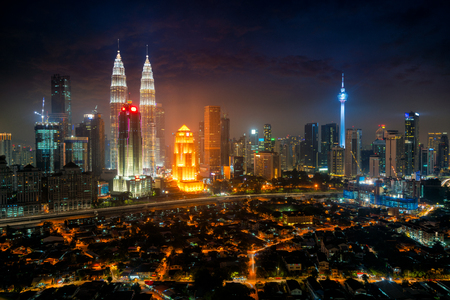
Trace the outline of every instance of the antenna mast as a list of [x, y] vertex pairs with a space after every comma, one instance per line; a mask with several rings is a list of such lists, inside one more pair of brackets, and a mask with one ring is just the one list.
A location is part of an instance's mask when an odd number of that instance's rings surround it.
[[45, 97], [43, 97], [42, 108], [42, 115], [41, 113], [42, 124], [44, 121], [44, 111], [45, 101]]

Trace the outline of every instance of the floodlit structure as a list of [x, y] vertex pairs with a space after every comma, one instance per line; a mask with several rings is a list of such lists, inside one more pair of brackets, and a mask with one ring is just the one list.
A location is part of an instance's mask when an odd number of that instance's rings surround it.
[[340, 147], [345, 148], [345, 103], [348, 99], [348, 95], [345, 91], [344, 82], [344, 73], [342, 73], [342, 82], [341, 91], [338, 95], [338, 100], [339, 100], [341, 104], [340, 117]]
[[122, 107], [126, 102], [127, 93], [128, 91], [126, 82], [125, 69], [121, 57], [119, 49], [116, 58], [114, 64], [111, 82], [110, 93], [110, 121], [111, 125], [110, 148], [110, 165], [111, 169], [117, 169], [118, 165], [118, 150], [119, 114]]
[[118, 118], [119, 125], [118, 129], [118, 174], [114, 180], [113, 191], [116, 192], [130, 192], [133, 197], [139, 197], [148, 196], [151, 191], [151, 176], [143, 175], [142, 160], [142, 145], [141, 122], [141, 116], [138, 107], [133, 105], [130, 99], [127, 104], [122, 105]]
[[220, 172], [221, 162], [221, 133], [220, 110], [220, 106], [205, 106], [204, 109], [204, 164], [209, 166], [209, 171], [217, 176]]
[[180, 190], [187, 192], [198, 192], [203, 190], [203, 183], [196, 180], [197, 174], [197, 168], [195, 150], [194, 137], [189, 128], [184, 124], [177, 132], [175, 136], [174, 151], [174, 162], [172, 170], [173, 177], [178, 183]]
[[152, 69], [147, 53], [142, 74], [140, 92], [140, 107], [142, 122], [142, 136], [143, 146], [142, 155], [143, 169], [145, 174], [154, 174], [156, 171], [156, 130], [155, 115], [156, 111], [155, 92], [154, 82]]

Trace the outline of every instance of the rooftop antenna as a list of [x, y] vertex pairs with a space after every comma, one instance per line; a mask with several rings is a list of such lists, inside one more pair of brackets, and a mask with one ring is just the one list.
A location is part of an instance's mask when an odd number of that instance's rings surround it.
[[118, 45], [118, 52], [120, 52], [120, 41], [121, 40], [117, 39]]
[[44, 121], [44, 111], [45, 101], [45, 97], [43, 97], [42, 108], [42, 115], [41, 113], [42, 124]]
[[148, 59], [148, 43], [146, 46], [146, 55]]

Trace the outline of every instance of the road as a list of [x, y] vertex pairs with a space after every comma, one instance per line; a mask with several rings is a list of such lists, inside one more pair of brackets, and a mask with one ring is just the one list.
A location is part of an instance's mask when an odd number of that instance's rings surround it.
[[137, 211], [141, 211], [147, 209], [167, 209], [180, 206], [210, 203], [224, 202], [238, 200], [245, 200], [263, 197], [267, 198], [278, 197], [286, 197], [301, 198], [305, 196], [322, 196], [326, 197], [330, 194], [336, 194], [336, 192], [319, 192], [315, 193], [309, 193], [305, 194], [301, 193], [283, 194], [260, 194], [242, 195], [214, 196], [194, 198], [161, 201], [155, 200], [150, 200], [146, 203], [114, 207], [104, 208], [90, 209], [70, 211], [54, 213], [48, 213], [22, 217], [0, 219], [0, 227], [9, 226], [17, 228], [35, 226], [45, 221], [54, 220], [52, 221], [63, 220], [75, 216], [82, 217], [86, 217], [98, 215], [107, 215], [117, 213], [123, 213]]

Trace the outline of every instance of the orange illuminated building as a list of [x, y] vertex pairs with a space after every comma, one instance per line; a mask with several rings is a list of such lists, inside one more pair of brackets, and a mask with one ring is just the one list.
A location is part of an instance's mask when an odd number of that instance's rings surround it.
[[178, 186], [182, 191], [189, 192], [197, 192], [203, 190], [203, 183], [196, 180], [197, 174], [197, 168], [195, 158], [195, 147], [193, 134], [187, 126], [183, 125], [177, 132], [175, 136], [174, 153], [174, 164], [172, 169], [172, 173], [174, 180], [178, 181]]

